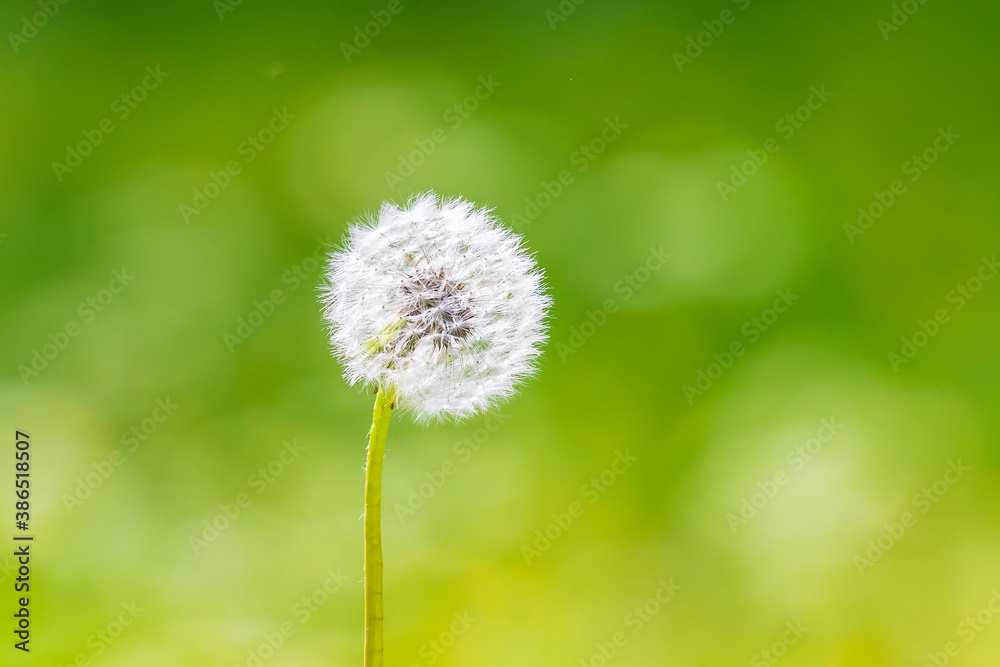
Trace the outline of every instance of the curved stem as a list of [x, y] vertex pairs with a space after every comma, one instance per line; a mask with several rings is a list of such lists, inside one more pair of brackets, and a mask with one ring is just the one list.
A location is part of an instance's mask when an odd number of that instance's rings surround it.
[[365, 667], [383, 667], [383, 569], [381, 527], [381, 508], [382, 468], [388, 427], [395, 400], [395, 393], [380, 387], [376, 397], [373, 414], [373, 423], [369, 436], [365, 485], [364, 534], [365, 549], [364, 560], [365, 627], [364, 662]]

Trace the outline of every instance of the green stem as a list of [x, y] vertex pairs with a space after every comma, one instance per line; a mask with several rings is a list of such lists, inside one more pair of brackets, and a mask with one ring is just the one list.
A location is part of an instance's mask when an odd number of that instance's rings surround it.
[[395, 393], [380, 387], [376, 397], [373, 414], [373, 423], [369, 436], [365, 487], [364, 536], [365, 546], [364, 567], [365, 621], [365, 667], [383, 667], [383, 569], [381, 527], [381, 506], [382, 470], [386, 438], [392, 409], [396, 400]]

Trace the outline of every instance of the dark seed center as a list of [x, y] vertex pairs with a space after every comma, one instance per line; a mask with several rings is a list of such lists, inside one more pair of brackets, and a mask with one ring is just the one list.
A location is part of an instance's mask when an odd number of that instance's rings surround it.
[[447, 279], [443, 268], [438, 271], [419, 271], [404, 281], [401, 288], [404, 298], [404, 305], [401, 314], [410, 326], [410, 334], [404, 344], [407, 350], [412, 350], [422, 338], [430, 338], [436, 349], [445, 349], [468, 336], [472, 332], [473, 317], [468, 296], [465, 292], [465, 284]]

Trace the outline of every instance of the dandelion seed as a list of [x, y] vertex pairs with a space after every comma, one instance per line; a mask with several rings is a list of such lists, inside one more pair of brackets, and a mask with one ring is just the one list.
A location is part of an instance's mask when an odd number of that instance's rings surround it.
[[333, 347], [344, 366], [346, 381], [395, 390], [400, 406], [423, 420], [448, 416], [466, 418], [511, 395], [518, 383], [532, 374], [545, 336], [545, 317], [551, 300], [544, 292], [542, 276], [520, 237], [506, 229], [488, 212], [462, 200], [441, 201], [434, 194], [424, 194], [402, 209], [386, 203], [374, 219], [351, 228], [344, 249], [331, 257], [328, 269], [329, 285], [324, 294], [324, 313], [331, 328]]

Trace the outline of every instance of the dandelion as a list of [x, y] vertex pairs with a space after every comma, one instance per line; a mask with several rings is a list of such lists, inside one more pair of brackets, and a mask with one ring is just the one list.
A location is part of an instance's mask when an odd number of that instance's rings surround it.
[[381, 470], [390, 413], [397, 406], [421, 421], [468, 418], [511, 396], [519, 383], [534, 373], [546, 331], [545, 321], [550, 304], [541, 272], [519, 236], [506, 229], [492, 213], [461, 199], [443, 200], [430, 193], [417, 197], [402, 209], [386, 202], [375, 217], [350, 228], [344, 247], [329, 258], [327, 286], [321, 296], [334, 350], [343, 365], [346, 381], [375, 389], [376, 397], [368, 450], [365, 492], [365, 667], [382, 667], [382, 638]]

